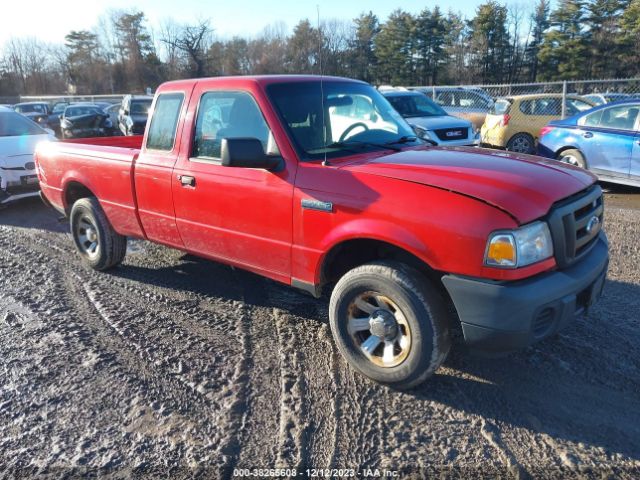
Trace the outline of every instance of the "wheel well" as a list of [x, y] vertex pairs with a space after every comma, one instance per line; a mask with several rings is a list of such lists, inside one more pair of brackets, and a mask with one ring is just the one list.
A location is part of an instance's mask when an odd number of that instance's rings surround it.
[[564, 146], [557, 151], [555, 155], [556, 155], [556, 159], [564, 152], [568, 150], [578, 150], [582, 155], [582, 151], [579, 148], [571, 146]]
[[81, 183], [72, 181], [67, 185], [65, 189], [64, 198], [66, 209], [67, 214], [69, 213], [74, 203], [78, 200], [84, 198], [91, 197], [95, 196], [92, 191], [82, 184]]
[[572, 146], [566, 146], [559, 149], [556, 153], [556, 160], [560, 159], [561, 154], [568, 150], [575, 150], [579, 152], [583, 159], [586, 167], [588, 168], [589, 164], [584, 154], [580, 148]]
[[330, 250], [323, 261], [320, 282], [322, 288], [339, 280], [345, 273], [354, 268], [367, 263], [378, 260], [394, 260], [405, 264], [421, 272], [431, 279], [436, 280], [435, 284], [441, 284], [440, 279], [442, 274], [432, 268], [422, 260], [409, 252], [390, 243], [369, 239], [347, 240], [335, 246]]

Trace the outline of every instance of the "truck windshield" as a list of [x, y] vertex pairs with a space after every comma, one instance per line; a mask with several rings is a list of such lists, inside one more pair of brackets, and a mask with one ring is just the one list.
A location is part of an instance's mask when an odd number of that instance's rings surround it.
[[[377, 90], [366, 84], [353, 82], [338, 82], [329, 80], [323, 83], [322, 88], [319, 81], [278, 83], [267, 86], [267, 94], [275, 107], [296, 148], [303, 159], [312, 160], [350, 155], [356, 151], [383, 149], [398, 142], [403, 143], [422, 143], [415, 136], [414, 132], [402, 117]], [[326, 133], [323, 129], [323, 121], [326, 126]], [[324, 93], [324, 102], [320, 93]]]

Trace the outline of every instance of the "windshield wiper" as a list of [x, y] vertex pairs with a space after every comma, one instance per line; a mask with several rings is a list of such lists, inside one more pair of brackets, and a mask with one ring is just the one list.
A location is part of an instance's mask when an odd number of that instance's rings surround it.
[[396, 140], [385, 143], [386, 146], [397, 144], [403, 144], [413, 142], [418, 140], [418, 137], [414, 135], [405, 135], [407, 136], [403, 136]]
[[338, 142], [334, 142], [325, 146], [325, 148], [343, 148], [343, 149], [356, 152], [353, 147], [362, 147], [371, 146], [379, 148], [388, 149], [395, 151], [401, 151], [401, 148], [392, 145], [394, 142], [390, 143], [380, 144], [374, 142], [358, 141], [344, 142], [346, 141], [340, 141]]

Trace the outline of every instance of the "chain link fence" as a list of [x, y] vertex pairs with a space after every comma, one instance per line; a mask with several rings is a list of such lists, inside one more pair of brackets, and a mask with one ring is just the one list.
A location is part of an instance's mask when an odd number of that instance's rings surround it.
[[[417, 86], [405, 87], [410, 90], [420, 91], [433, 100], [451, 115], [469, 120], [479, 135], [479, 142], [485, 146], [527, 153], [534, 153], [540, 130], [552, 120], [563, 119], [580, 113], [599, 105], [628, 100], [640, 99], [640, 78], [626, 79], [593, 80], [519, 84], [481, 85], [431, 86]], [[638, 114], [637, 105], [627, 105], [616, 109], [607, 109], [597, 120], [607, 127], [634, 130]]]

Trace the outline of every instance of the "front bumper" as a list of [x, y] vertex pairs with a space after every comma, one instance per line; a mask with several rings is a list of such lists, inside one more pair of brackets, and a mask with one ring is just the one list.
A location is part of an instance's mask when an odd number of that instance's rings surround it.
[[19, 170], [13, 169], [0, 169], [0, 204], [4, 204], [22, 198], [38, 195], [39, 187], [37, 176], [34, 171], [27, 171], [23, 169]]
[[601, 232], [596, 243], [588, 255], [575, 264], [563, 270], [544, 273], [533, 278], [514, 282], [497, 282], [446, 274], [442, 280], [455, 305], [461, 321], [465, 341], [469, 346], [482, 350], [494, 352], [504, 352], [519, 349], [550, 336], [568, 325], [598, 300], [602, 293], [609, 261], [608, 244], [605, 234]]

